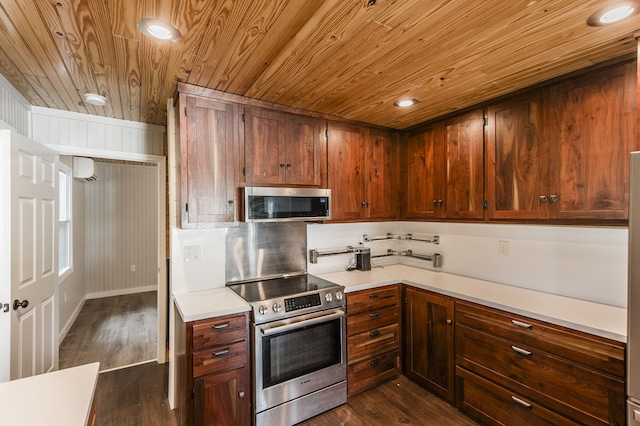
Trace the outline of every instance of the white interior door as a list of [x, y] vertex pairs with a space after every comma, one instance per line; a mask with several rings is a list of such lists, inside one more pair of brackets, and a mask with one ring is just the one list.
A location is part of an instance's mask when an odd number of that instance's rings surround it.
[[9, 184], [4, 184], [3, 189], [9, 188], [10, 219], [4, 217], [3, 226], [10, 225], [10, 229], [4, 229], [2, 237], [10, 239], [10, 251], [3, 250], [5, 257], [10, 259], [10, 379], [16, 379], [55, 370], [58, 366], [58, 317], [57, 312], [58, 228], [58, 177], [57, 156], [55, 152], [12, 131], [2, 130], [3, 151], [10, 155], [2, 155], [1, 166], [10, 169]]

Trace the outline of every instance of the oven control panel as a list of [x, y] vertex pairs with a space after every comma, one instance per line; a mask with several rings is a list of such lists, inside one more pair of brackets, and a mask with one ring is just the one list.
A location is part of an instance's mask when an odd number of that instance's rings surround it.
[[289, 298], [285, 298], [285, 312], [289, 312], [297, 310], [321, 305], [321, 299], [319, 293], [315, 293], [307, 295]]

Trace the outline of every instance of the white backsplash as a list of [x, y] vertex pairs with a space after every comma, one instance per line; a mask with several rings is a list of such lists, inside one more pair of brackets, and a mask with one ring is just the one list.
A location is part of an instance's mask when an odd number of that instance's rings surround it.
[[[440, 245], [397, 240], [370, 242], [366, 243], [373, 255], [386, 252], [388, 247], [402, 250], [411, 249], [417, 253], [430, 255], [438, 251], [443, 257], [443, 265], [440, 271], [622, 307], [627, 307], [627, 243], [628, 231], [626, 227], [586, 227], [415, 222], [377, 222], [379, 223], [313, 224], [307, 226], [307, 249], [340, 249], [361, 244], [363, 235], [383, 235], [387, 233], [411, 233], [422, 236], [440, 235]], [[225, 286], [225, 228], [205, 230], [172, 230], [172, 292], [195, 291]], [[308, 264], [308, 273], [317, 274], [345, 270], [352, 255], [345, 255], [321, 257], [316, 264]], [[372, 258], [372, 265], [387, 265], [391, 263], [400, 263], [431, 269], [431, 263], [422, 260], [400, 257]], [[196, 262], [184, 262], [184, 247], [201, 246], [201, 259]], [[508, 241], [508, 256], [498, 255], [498, 241]]]

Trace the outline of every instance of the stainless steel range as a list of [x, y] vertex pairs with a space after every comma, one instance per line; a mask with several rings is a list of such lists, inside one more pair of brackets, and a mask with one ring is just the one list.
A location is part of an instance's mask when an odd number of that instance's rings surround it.
[[[252, 307], [252, 354], [254, 391], [253, 404], [256, 425], [292, 425], [345, 403], [347, 399], [346, 319], [345, 314], [344, 287], [303, 272], [290, 271], [276, 275], [270, 268], [266, 278], [254, 277], [228, 282], [228, 287], [249, 302]], [[260, 265], [277, 263], [300, 266], [299, 261], [292, 261], [291, 256], [306, 255], [306, 229], [300, 235], [300, 224], [272, 227], [276, 224], [266, 224], [267, 228], [258, 228], [254, 225], [246, 231], [234, 230], [232, 235], [227, 234], [227, 247], [235, 247], [237, 252], [247, 251], [254, 254], [249, 258], [260, 258]], [[227, 265], [227, 273], [240, 270], [239, 276], [255, 275], [247, 272], [256, 266]], [[246, 249], [248, 239], [258, 246]], [[275, 255], [273, 262], [268, 261], [271, 255]], [[290, 242], [293, 246], [283, 250]], [[298, 247], [302, 240], [303, 250]], [[239, 246], [246, 246], [241, 250], [237, 250]], [[297, 242], [291, 243], [292, 238]]]

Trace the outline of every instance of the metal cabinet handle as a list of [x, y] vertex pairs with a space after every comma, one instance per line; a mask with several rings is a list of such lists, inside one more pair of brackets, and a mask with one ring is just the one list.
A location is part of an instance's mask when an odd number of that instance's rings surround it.
[[222, 329], [228, 327], [229, 327], [230, 323], [228, 322], [224, 323], [218, 324], [213, 324], [212, 327], [212, 329]]
[[551, 203], [555, 203], [559, 201], [559, 196], [556, 194], [551, 194], [550, 197], [550, 201]]
[[446, 321], [447, 325], [452, 325], [453, 321], [451, 319], [447, 319]]
[[371, 318], [376, 318], [380, 316], [380, 313], [378, 312], [372, 312], [374, 313], [370, 313], [369, 316]]
[[532, 408], [532, 404], [529, 403], [515, 396], [511, 396], [512, 400], [523, 407], [528, 408]]
[[379, 295], [378, 293], [371, 293], [370, 295], [369, 293], [369, 298], [372, 299], [376, 299], [380, 296]]
[[285, 164], [284, 163], [280, 163], [279, 165], [280, 169], [284, 169], [285, 168]]
[[365, 206], [365, 201], [361, 201], [361, 207], [364, 208]]
[[532, 352], [526, 350], [515, 346], [511, 346], [512, 350], [517, 353], [524, 356], [531, 356], [532, 354]]
[[532, 329], [532, 324], [530, 324], [515, 320], [513, 320], [511, 321], [513, 325], [521, 328]]
[[379, 330], [374, 330], [369, 333], [370, 337], [375, 338], [373, 337], [378, 337], [380, 334]]
[[369, 365], [372, 367], [377, 365], [381, 362], [380, 361], [379, 359], [375, 359], [375, 360], [370, 361]]
[[244, 398], [245, 394], [245, 393], [246, 392], [242, 391], [238, 393], [239, 398]]
[[216, 357], [225, 355], [229, 353], [230, 352], [230, 348], [225, 348], [225, 349], [217, 351], [212, 352], [212, 356]]
[[289, 170], [291, 169], [291, 164], [286, 164], [286, 169]]
[[541, 195], [539, 198], [541, 203], [547, 203], [548, 201], [548, 197], [545, 195]]
[[443, 207], [443, 200], [441, 199], [438, 200], [438, 205], [439, 207]]
[[436, 206], [437, 208], [438, 202], [438, 201], [434, 199], [433, 202], [434, 209]]

